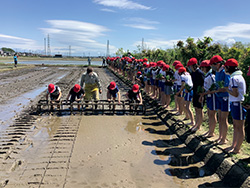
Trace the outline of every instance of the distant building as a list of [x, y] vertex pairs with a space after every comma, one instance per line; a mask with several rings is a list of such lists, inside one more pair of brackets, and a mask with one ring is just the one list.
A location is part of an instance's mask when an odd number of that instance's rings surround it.
[[55, 54], [55, 56], [53, 57], [58, 58], [62, 58], [62, 54]]

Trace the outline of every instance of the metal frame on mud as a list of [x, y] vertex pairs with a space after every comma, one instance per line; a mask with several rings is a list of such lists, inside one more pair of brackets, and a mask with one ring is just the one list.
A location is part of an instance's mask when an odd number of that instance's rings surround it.
[[[62, 100], [58, 102], [51, 103], [46, 100], [40, 100], [37, 105], [37, 114], [41, 115], [42, 114], [48, 112], [48, 113], [53, 112], [69, 112], [74, 114], [79, 112], [81, 115], [85, 112], [91, 112], [95, 113], [95, 112], [103, 114], [127, 114], [125, 113], [140, 115], [144, 115], [146, 111], [145, 103], [141, 104], [135, 103], [128, 100], [121, 100], [119, 104], [118, 101], [99, 100], [97, 101], [86, 101], [76, 102], [70, 103], [70, 102], [66, 100]], [[77, 109], [79, 105], [80, 109]]]

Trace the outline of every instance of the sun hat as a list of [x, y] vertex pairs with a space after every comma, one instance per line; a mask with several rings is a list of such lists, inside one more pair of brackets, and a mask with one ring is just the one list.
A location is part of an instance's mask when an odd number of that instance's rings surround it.
[[187, 64], [187, 66], [190, 66], [198, 63], [197, 59], [196, 58], [193, 58], [189, 59], [189, 60]]
[[180, 67], [180, 70], [179, 68], [178, 73], [186, 72], [186, 68], [184, 67]]
[[132, 88], [132, 91], [136, 93], [137, 92], [139, 91], [139, 85], [138, 84], [134, 84]]
[[238, 66], [238, 63], [236, 59], [230, 58], [232, 59], [228, 59], [225, 64], [225, 66], [236, 67]]
[[210, 65], [215, 64], [213, 63], [217, 63], [223, 61], [222, 57], [218, 55], [213, 56], [210, 60]]
[[205, 60], [201, 62], [200, 67], [210, 67], [210, 60]]
[[74, 92], [78, 93], [80, 91], [81, 87], [79, 84], [75, 84], [74, 86], [74, 90], [73, 88]]
[[48, 89], [49, 93], [53, 93], [55, 89], [55, 85], [53, 84], [49, 84]]
[[111, 90], [115, 89], [116, 85], [117, 84], [113, 81], [111, 82], [110, 83], [109, 87]]

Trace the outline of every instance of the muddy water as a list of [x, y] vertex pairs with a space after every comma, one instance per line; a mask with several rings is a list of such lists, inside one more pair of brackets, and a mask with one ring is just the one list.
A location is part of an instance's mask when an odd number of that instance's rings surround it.
[[140, 117], [132, 116], [71, 116], [57, 117], [50, 116], [44, 117], [37, 121], [38, 130], [27, 138], [33, 142], [32, 147], [28, 147], [19, 158], [23, 161], [22, 165], [7, 177], [10, 180], [6, 187], [70, 187], [124, 187], [128, 188], [147, 187], [184, 187], [197, 187], [207, 182], [219, 181], [218, 177], [203, 168], [203, 163], [194, 157], [192, 152], [181, 143], [157, 118]]

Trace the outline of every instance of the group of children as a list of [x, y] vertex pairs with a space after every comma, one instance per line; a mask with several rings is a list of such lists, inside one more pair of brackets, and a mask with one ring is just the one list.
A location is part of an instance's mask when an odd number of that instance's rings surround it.
[[[169, 108], [171, 100], [171, 95], [174, 95], [175, 105], [175, 110], [178, 111], [176, 115], [186, 114], [184, 120], [190, 120], [190, 131], [195, 132], [200, 129], [204, 118], [203, 109], [206, 100], [207, 111], [208, 109], [209, 131], [203, 135], [206, 137], [213, 137], [217, 121], [219, 124], [219, 138], [216, 140], [218, 144], [224, 144], [227, 142], [228, 120], [229, 112], [230, 110], [233, 121], [234, 132], [232, 145], [225, 150], [229, 152], [239, 153], [245, 135], [244, 128], [244, 122], [246, 115], [246, 109], [249, 106], [243, 106], [244, 96], [246, 92], [246, 84], [241, 72], [238, 67], [238, 62], [234, 59], [223, 60], [221, 56], [215, 55], [209, 60], [204, 60], [199, 64], [196, 58], [192, 58], [188, 61], [186, 69], [180, 61], [175, 61], [172, 66], [175, 70], [175, 71], [167, 64], [163, 61], [153, 62], [149, 62], [146, 58], [138, 60], [132, 57], [114, 58], [107, 58], [108, 65], [115, 71], [125, 76], [133, 82], [139, 84], [145, 91], [148, 95], [157, 100], [165, 108]], [[195, 117], [193, 114], [191, 107], [191, 101], [195, 110]]]
[[[70, 90], [66, 98], [66, 100], [70, 102], [71, 103], [75, 102], [79, 102], [79, 103], [83, 100], [84, 100], [88, 101], [92, 99], [90, 97], [86, 98], [85, 97], [86, 95], [91, 96], [93, 92], [86, 90], [83, 89], [79, 84], [75, 84]], [[60, 102], [62, 95], [61, 88], [53, 84], [48, 84], [48, 89], [46, 95], [47, 102], [50, 96], [50, 102], [51, 104]], [[121, 96], [118, 87], [114, 81], [111, 81], [107, 88], [107, 100], [109, 101], [113, 101], [118, 100], [118, 104], [122, 103], [121, 102]], [[140, 92], [140, 89], [138, 84], [134, 84], [133, 86], [126, 94], [127, 99], [132, 103], [135, 103], [142, 104], [142, 96]], [[97, 101], [99, 99], [93, 98], [93, 99]], [[80, 105], [78, 105], [78, 109], [80, 109]], [[53, 110], [53, 105], [51, 107]], [[89, 95], [88, 94], [87, 92], [89, 92]], [[59, 105], [58, 108], [60, 108]]]

